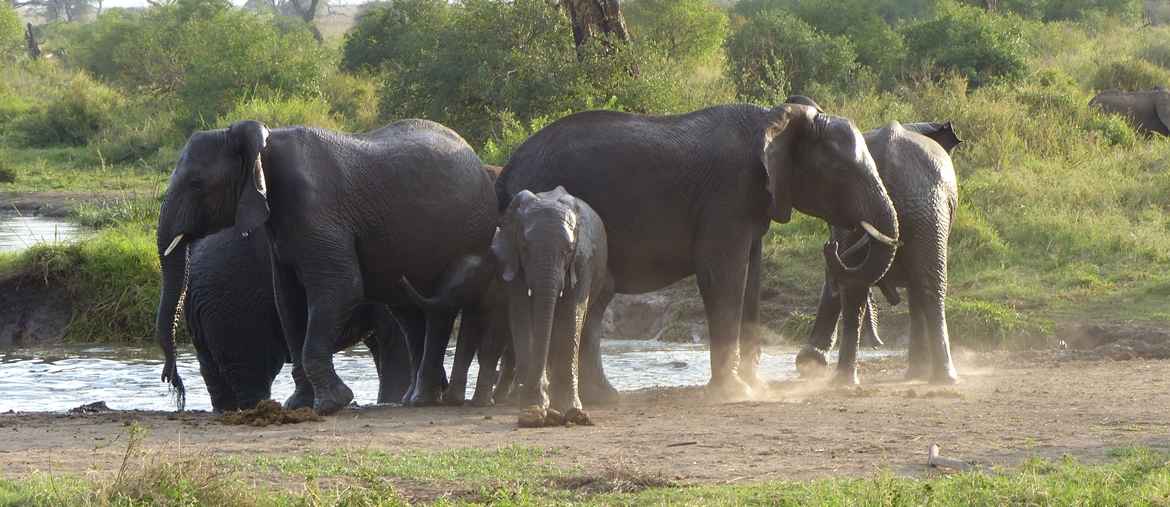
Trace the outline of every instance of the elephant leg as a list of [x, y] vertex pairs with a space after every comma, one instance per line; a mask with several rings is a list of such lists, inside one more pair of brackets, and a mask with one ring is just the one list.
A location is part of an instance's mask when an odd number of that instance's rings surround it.
[[223, 377], [220, 372], [218, 366], [211, 361], [204, 360], [200, 353], [200, 373], [203, 378], [210, 397], [213, 409], [216, 412], [235, 411], [240, 409], [235, 394], [231, 387]]
[[347, 325], [364, 301], [361, 275], [356, 265], [352, 265], [340, 259], [353, 258], [343, 253], [339, 260], [330, 261], [331, 269], [329, 278], [315, 277], [305, 274], [306, 284], [306, 293], [309, 306], [307, 326], [302, 354], [304, 369], [314, 389], [314, 411], [322, 415], [331, 415], [341, 411], [353, 401], [353, 391], [337, 376], [333, 363], [334, 349]]
[[[581, 296], [576, 298], [565, 297], [559, 302], [555, 313], [549, 353], [549, 407], [564, 413], [571, 409], [583, 409], [578, 390], [579, 344], [583, 321], [576, 316], [586, 314], [588, 309], [588, 296]], [[586, 283], [574, 288], [574, 292], [580, 290], [587, 295]]]
[[418, 375], [422, 361], [426, 332], [426, 316], [422, 309], [414, 307], [399, 307], [391, 310], [405, 336], [405, 340], [411, 363], [410, 381], [407, 389], [400, 401], [401, 405], [409, 405], [411, 398], [416, 390]]
[[494, 391], [504, 372], [498, 368], [502, 353], [510, 341], [510, 335], [505, 326], [499, 325], [493, 317], [487, 326], [487, 333], [483, 337], [486, 341], [480, 343], [476, 354], [479, 366], [476, 389], [470, 404], [477, 407], [490, 406], [494, 404]]
[[601, 340], [602, 322], [605, 310], [615, 294], [615, 285], [611, 276], [607, 276], [599, 294], [591, 300], [582, 329], [579, 350], [579, 394], [583, 403], [590, 406], [616, 404], [620, 399], [620, 394], [607, 379], [603, 369], [601, 353]]
[[[498, 380], [492, 394], [493, 401], [498, 404], [503, 404], [508, 402], [508, 398], [513, 394], [516, 375], [516, 364], [515, 349], [513, 345], [509, 344], [501, 351], [500, 371]], [[514, 406], [516, 399], [512, 398], [511, 402]]]
[[857, 385], [859, 382], [856, 371], [856, 363], [863, 313], [867, 304], [869, 291], [867, 287], [862, 289], [844, 289], [841, 294], [841, 313], [842, 327], [838, 360], [832, 383], [846, 385]]
[[838, 324], [841, 312], [841, 299], [839, 294], [834, 294], [834, 287], [826, 272], [826, 281], [823, 285], [814, 323], [804, 346], [797, 354], [795, 360], [796, 369], [801, 376], [808, 377], [820, 377], [827, 371], [828, 359], [831, 350], [836, 340]]
[[447, 380], [443, 362], [450, 337], [459, 309], [454, 307], [449, 309], [433, 310], [426, 312], [426, 332], [421, 362], [416, 380], [416, 388], [410, 400], [410, 406], [434, 406], [440, 403], [443, 391], [447, 386]]
[[229, 385], [233, 387], [234, 395], [239, 410], [246, 410], [253, 409], [259, 402], [270, 398], [272, 381], [276, 374], [270, 375], [263, 369], [257, 369], [255, 364], [227, 364], [220, 367], [222, 376]]
[[485, 340], [482, 322], [482, 311], [477, 307], [464, 307], [462, 311], [460, 327], [456, 341], [456, 348], [448, 387], [442, 395], [442, 404], [453, 406], [461, 406], [465, 404], [466, 398], [467, 375], [471, 362], [475, 356], [476, 349], [481, 341]]
[[917, 289], [909, 289], [908, 305], [910, 324], [909, 337], [907, 347], [908, 368], [905, 376], [906, 380], [927, 380], [931, 377], [930, 354], [930, 347], [927, 336], [928, 332], [926, 313], [923, 303], [923, 297]]
[[937, 384], [955, 384], [958, 380], [957, 373], [954, 367], [950, 351], [949, 337], [945, 316], [945, 295], [940, 294], [938, 290], [928, 290], [921, 294], [922, 301], [921, 306], [923, 310], [930, 361], [930, 382]]
[[405, 334], [396, 319], [384, 307], [377, 310], [374, 325], [374, 334], [364, 341], [374, 357], [379, 378], [378, 404], [399, 403], [408, 389], [413, 378], [411, 358]]
[[279, 317], [293, 367], [291, 372], [295, 387], [293, 394], [285, 401], [284, 406], [291, 409], [314, 406], [315, 394], [311, 383], [305, 372], [302, 357], [307, 328], [308, 308], [304, 288], [297, 279], [295, 270], [284, 268], [273, 262], [273, 279], [275, 298]]
[[759, 376], [758, 367], [761, 356], [762, 343], [763, 339], [760, 321], [760, 295], [761, 273], [762, 239], [757, 239], [752, 244], [749, 251], [749, 258], [747, 276], [743, 302], [739, 338], [739, 359], [738, 372], [740, 379], [747, 383], [753, 390], [765, 389], [766, 384]]
[[884, 345], [878, 332], [878, 327], [876, 301], [873, 295], [872, 291], [868, 291], [867, 302], [862, 315], [861, 346], [876, 349]]
[[711, 379], [707, 386], [707, 392], [713, 399], [721, 401], [736, 401], [748, 398], [751, 394], [751, 388], [737, 375], [739, 337], [747, 275], [750, 243], [734, 238], [715, 237], [701, 242], [696, 249], [697, 268], [696, 275], [701, 297], [705, 306], [708, 320], [711, 362]]

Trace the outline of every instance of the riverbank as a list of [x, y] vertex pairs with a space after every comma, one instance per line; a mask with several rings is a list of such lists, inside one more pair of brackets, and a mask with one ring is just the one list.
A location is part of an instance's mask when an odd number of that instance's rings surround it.
[[[213, 414], [122, 411], [93, 414], [0, 414], [0, 430], [13, 437], [0, 440], [0, 476], [25, 484], [52, 476], [58, 481], [83, 480], [109, 485], [117, 477], [135, 477], [165, 469], [178, 472], [186, 461], [216, 465], [221, 478], [237, 478], [243, 492], [268, 495], [334, 495], [382, 487], [382, 501], [521, 503], [538, 504], [568, 495], [578, 501], [627, 504], [650, 493], [688, 505], [714, 495], [732, 502], [739, 496], [721, 487], [748, 488], [757, 502], [817, 497], [778, 495], [787, 488], [783, 481], [814, 481], [798, 489], [815, 489], [820, 482], [855, 478], [866, 484], [883, 481], [926, 495], [919, 482], [940, 473], [926, 465], [928, 447], [937, 441], [946, 456], [1007, 472], [1006, 482], [1033, 484], [1025, 493], [1044, 491], [1045, 478], [1077, 463], [1099, 465], [1113, 462], [1135, 445], [1163, 454], [1170, 449], [1170, 429], [1165, 416], [1170, 406], [1165, 360], [1081, 360], [1066, 352], [962, 354], [958, 359], [962, 382], [951, 389], [901, 381], [902, 357], [863, 362], [861, 389], [834, 388], [815, 382], [776, 382], [760, 400], [720, 405], [703, 400], [702, 388], [647, 389], [625, 394], [619, 405], [588, 410], [596, 426], [517, 430], [515, 408], [413, 408], [372, 406], [346, 410], [321, 422], [259, 428], [222, 425]], [[1164, 464], [1143, 469], [1160, 477], [1147, 485], [1164, 501], [1168, 476]], [[528, 453], [521, 472], [512, 473], [517, 453]], [[1003, 485], [998, 503], [1017, 503]], [[1113, 492], [1115, 480], [1093, 495]], [[621, 493], [618, 497], [597, 497], [597, 493]], [[0, 482], [0, 492], [14, 487]]]

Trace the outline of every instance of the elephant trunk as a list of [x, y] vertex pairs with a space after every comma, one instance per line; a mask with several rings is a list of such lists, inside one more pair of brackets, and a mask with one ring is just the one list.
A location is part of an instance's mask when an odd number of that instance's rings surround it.
[[527, 374], [525, 381], [525, 396], [521, 401], [523, 407], [533, 404], [546, 405], [543, 389], [543, 380], [547, 365], [556, 305], [564, 284], [564, 268], [562, 262], [534, 271], [542, 275], [538, 278], [529, 278], [529, 285], [532, 291], [531, 302], [532, 321]]
[[863, 227], [868, 235], [873, 236], [874, 240], [869, 242], [869, 253], [861, 264], [853, 268], [846, 267], [839, 254], [837, 242], [826, 243], [824, 253], [828, 270], [837, 281], [848, 287], [870, 287], [882, 278], [891, 265], [897, 250], [899, 232], [897, 219], [891, 200], [883, 195], [886, 206], [880, 206], [877, 211], [872, 211], [864, 214], [869, 220], [861, 221], [870, 227]]
[[400, 282], [415, 305], [424, 310], [431, 311], [448, 308], [453, 306], [452, 302], [446, 300], [442, 295], [438, 294], [430, 298], [426, 298], [419, 293], [404, 276], [400, 278]]
[[189, 239], [185, 237], [173, 238], [165, 232], [170, 229], [160, 227], [158, 242], [161, 269], [163, 278], [162, 288], [156, 320], [156, 339], [165, 354], [165, 363], [162, 375], [162, 381], [169, 382], [175, 391], [177, 410], [182, 411], [185, 407], [185, 388], [176, 367], [175, 333], [187, 290], [189, 269]]

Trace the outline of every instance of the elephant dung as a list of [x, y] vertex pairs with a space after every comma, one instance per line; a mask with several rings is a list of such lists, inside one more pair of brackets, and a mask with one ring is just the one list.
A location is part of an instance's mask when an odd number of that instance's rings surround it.
[[308, 407], [292, 410], [284, 407], [279, 403], [273, 400], [262, 400], [254, 409], [234, 412], [223, 413], [216, 421], [226, 425], [249, 425], [255, 427], [265, 427], [271, 425], [277, 425], [292, 424], [304, 422], [324, 422], [324, 418], [314, 412], [312, 408]]

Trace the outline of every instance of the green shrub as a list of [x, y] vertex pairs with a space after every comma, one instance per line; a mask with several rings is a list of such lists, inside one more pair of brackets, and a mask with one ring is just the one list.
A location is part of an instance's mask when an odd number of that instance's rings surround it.
[[935, 19], [911, 24], [903, 31], [907, 52], [907, 61], [911, 68], [924, 68], [932, 66], [939, 70], [953, 70], [969, 80], [973, 89], [1001, 79], [1010, 81], [1024, 76], [1028, 73], [1027, 48], [1024, 42], [1022, 24], [1018, 18], [987, 13], [978, 8], [945, 1], [940, 3], [940, 9]]
[[417, 65], [432, 53], [438, 44], [441, 36], [440, 28], [449, 25], [456, 8], [444, 0], [400, 0], [383, 5], [373, 4], [356, 17], [354, 25], [345, 35], [342, 52], [341, 67], [352, 72], [359, 71], [379, 71], [388, 63], [391, 71], [401, 67], [409, 68]]
[[107, 87], [92, 80], [84, 74], [78, 74], [54, 96], [50, 100], [46, 108], [38, 114], [32, 114], [25, 118], [22, 127], [26, 143], [32, 146], [69, 145], [83, 145], [113, 122], [113, 110], [121, 103], [121, 97]]
[[982, 300], [948, 298], [946, 302], [947, 324], [952, 344], [980, 349], [1007, 348], [1020, 347], [1043, 343], [1051, 333], [1051, 323], [1043, 320], [1031, 318], [1008, 305]]
[[728, 31], [728, 18], [707, 0], [636, 0], [622, 4], [622, 9], [632, 37], [661, 48], [667, 57], [678, 62], [693, 62], [709, 60], [720, 49]]
[[3, 151], [0, 151], [0, 183], [15, 183], [18, 178], [15, 168], [9, 163], [7, 154]]
[[242, 100], [230, 111], [216, 118], [212, 126], [216, 128], [225, 128], [237, 121], [248, 119], [262, 121], [271, 128], [292, 125], [307, 125], [332, 130], [342, 130], [340, 125], [332, 115], [329, 104], [320, 99], [291, 98], [284, 100], [260, 99]]
[[328, 103], [333, 116], [344, 123], [344, 129], [351, 132], [363, 132], [378, 129], [383, 123], [378, 119], [377, 99], [378, 86], [376, 77], [368, 74], [353, 74], [339, 70], [335, 70], [326, 74], [320, 84], [322, 96]]
[[5, 2], [0, 7], [0, 60], [7, 59], [14, 59], [24, 54], [25, 42], [22, 34], [24, 30], [19, 14], [16, 10], [13, 3]]
[[769, 10], [754, 15], [728, 39], [726, 44], [728, 64], [728, 77], [734, 84], [737, 93], [745, 99], [765, 103], [780, 103], [790, 94], [805, 94], [815, 83], [832, 87], [845, 83], [857, 68], [856, 57], [852, 44], [844, 37], [835, 37], [821, 33], [792, 14], [778, 10]]
[[1096, 76], [1090, 84], [1096, 90], [1115, 89], [1126, 91], [1133, 91], [1144, 90], [1154, 85], [1170, 85], [1170, 73], [1164, 68], [1146, 61], [1137, 59], [1125, 59], [1110, 62], [1099, 67]]

